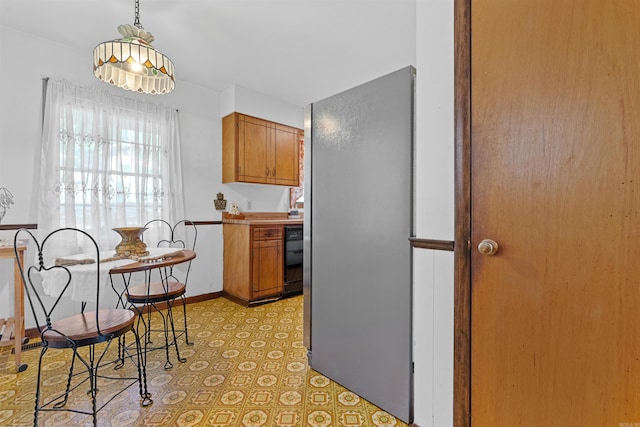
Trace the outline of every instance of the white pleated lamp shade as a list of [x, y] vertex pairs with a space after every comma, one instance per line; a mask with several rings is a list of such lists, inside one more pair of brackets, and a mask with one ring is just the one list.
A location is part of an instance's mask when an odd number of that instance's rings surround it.
[[117, 30], [123, 35], [122, 39], [114, 40], [101, 43], [95, 47], [93, 68], [94, 74], [99, 79], [123, 89], [146, 94], [167, 94], [174, 90], [175, 85], [173, 64], [169, 58], [152, 47], [153, 36], [144, 29], [129, 25], [120, 25]]

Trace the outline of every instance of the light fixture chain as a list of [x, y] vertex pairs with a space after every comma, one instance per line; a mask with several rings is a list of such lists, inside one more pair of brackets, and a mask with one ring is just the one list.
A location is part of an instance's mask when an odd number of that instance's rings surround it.
[[142, 25], [140, 24], [139, 9], [139, 0], [135, 0], [135, 11], [134, 26], [138, 28], [143, 29]]

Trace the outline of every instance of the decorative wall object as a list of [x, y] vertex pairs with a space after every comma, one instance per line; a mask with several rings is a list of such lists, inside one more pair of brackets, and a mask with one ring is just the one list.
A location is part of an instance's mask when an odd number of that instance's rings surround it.
[[8, 189], [4, 187], [0, 187], [0, 224], [6, 213], [6, 212], [14, 202], [13, 201], [13, 195]]
[[219, 192], [214, 200], [215, 209], [218, 210], [222, 210], [226, 209], [227, 202], [228, 201], [224, 199], [224, 194], [220, 192]]

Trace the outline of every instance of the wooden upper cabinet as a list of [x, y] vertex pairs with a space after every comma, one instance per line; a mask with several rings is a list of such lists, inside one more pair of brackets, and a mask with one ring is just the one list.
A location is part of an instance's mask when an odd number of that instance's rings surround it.
[[303, 135], [303, 131], [298, 129], [238, 113], [232, 113], [222, 119], [223, 133], [223, 170], [222, 183], [242, 182], [294, 186], [299, 186], [300, 175], [299, 166], [299, 142]]

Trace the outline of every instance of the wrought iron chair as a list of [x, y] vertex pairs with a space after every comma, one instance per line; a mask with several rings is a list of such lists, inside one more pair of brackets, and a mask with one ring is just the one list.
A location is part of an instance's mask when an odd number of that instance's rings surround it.
[[[139, 321], [145, 322], [145, 346], [152, 343], [152, 333], [160, 331], [151, 328], [151, 314], [153, 310], [161, 316], [163, 323], [164, 346], [148, 348], [153, 349], [165, 348], [166, 354], [165, 370], [173, 367], [169, 353], [169, 348], [172, 344], [175, 348], [177, 360], [183, 363], [187, 360], [181, 357], [177, 340], [183, 335], [187, 345], [193, 345], [188, 336], [186, 303], [185, 294], [192, 260], [186, 263], [168, 267], [159, 270], [161, 280], [129, 287], [125, 290], [125, 296], [128, 303], [135, 306], [146, 305], [147, 322], [140, 316]], [[197, 229], [194, 223], [188, 220], [182, 220], [173, 225], [162, 219], [150, 220], [145, 226], [146, 230], [143, 236], [144, 243], [155, 242], [156, 247], [160, 247], [195, 250], [197, 238]], [[184, 329], [176, 329], [176, 324], [173, 313], [173, 307], [175, 302], [179, 297], [181, 301], [183, 310]], [[162, 311], [166, 307], [166, 314]]]
[[[52, 232], [40, 241], [29, 231], [23, 228], [17, 231], [14, 238], [14, 248], [20, 272], [24, 282], [25, 292], [40, 334], [41, 348], [38, 364], [35, 403], [34, 423], [37, 427], [40, 413], [46, 411], [68, 411], [93, 416], [93, 425], [97, 427], [97, 413], [118, 395], [137, 383], [142, 406], [148, 406], [153, 402], [147, 388], [145, 367], [140, 358], [140, 341], [134, 326], [136, 315], [132, 310], [126, 309], [101, 308], [100, 255], [98, 245], [92, 237], [84, 231], [72, 228], [62, 228]], [[133, 332], [137, 352], [128, 355], [137, 371], [135, 375], [126, 369], [106, 375], [109, 363], [102, 362], [109, 350], [112, 340], [116, 340], [128, 332]], [[43, 376], [50, 374], [58, 375], [58, 371], [42, 370], [43, 360], [50, 349], [71, 351], [72, 357], [66, 387], [63, 391], [47, 386]], [[105, 400], [98, 402], [98, 378], [121, 381], [122, 388], [115, 393], [105, 393]], [[29, 249], [35, 250], [37, 255], [32, 263], [19, 260], [17, 246], [27, 238]], [[83, 409], [81, 405], [69, 407], [69, 396], [78, 392], [83, 402], [85, 394], [91, 399], [91, 409]], [[60, 248], [71, 249], [83, 253], [81, 257], [60, 257]], [[63, 298], [79, 299], [73, 295], [79, 293], [83, 296], [82, 301], [71, 305], [62, 302]], [[86, 310], [88, 304], [93, 307], [92, 311]]]

